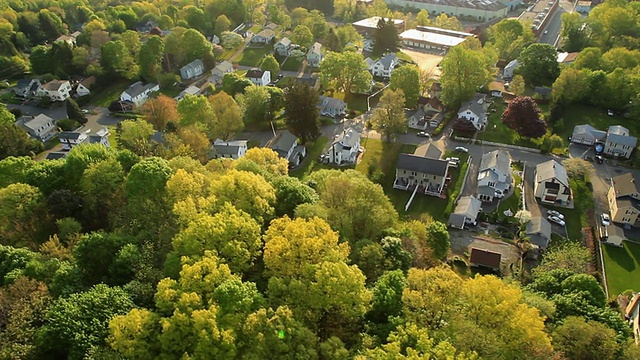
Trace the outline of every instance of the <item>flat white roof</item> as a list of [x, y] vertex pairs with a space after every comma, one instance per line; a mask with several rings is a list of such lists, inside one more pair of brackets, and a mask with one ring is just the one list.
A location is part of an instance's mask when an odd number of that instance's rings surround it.
[[[371, 28], [377, 28], [378, 23], [381, 18], [382, 17], [376, 16], [369, 18], [358, 21], [353, 23], [354, 26], [357, 26]], [[404, 20], [397, 19], [391, 19], [392, 20], [393, 20], [394, 24], [398, 25], [404, 23]], [[389, 19], [390, 18], [384, 18], [388, 21]]]
[[429, 32], [421, 31], [414, 29], [410, 29], [400, 34], [400, 38], [403, 40], [428, 42], [428, 43], [452, 47], [457, 45], [465, 41], [465, 39], [459, 37]]

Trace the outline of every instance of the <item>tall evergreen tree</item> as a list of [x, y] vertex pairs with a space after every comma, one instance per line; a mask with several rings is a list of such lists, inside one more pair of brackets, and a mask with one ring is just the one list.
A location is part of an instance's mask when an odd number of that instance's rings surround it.
[[285, 91], [285, 100], [286, 122], [292, 133], [298, 137], [303, 144], [316, 139], [320, 136], [320, 128], [319, 111], [317, 105], [320, 95], [306, 83], [296, 82]]
[[382, 17], [378, 22], [377, 26], [377, 30], [375, 34], [374, 53], [379, 54], [390, 52], [395, 52], [398, 50], [399, 38], [397, 30], [394, 23], [393, 19], [386, 20]]
[[66, 107], [67, 115], [69, 119], [72, 119], [82, 124], [84, 124], [88, 121], [87, 119], [82, 112], [82, 111], [76, 101], [71, 98], [68, 98], [66, 102]]

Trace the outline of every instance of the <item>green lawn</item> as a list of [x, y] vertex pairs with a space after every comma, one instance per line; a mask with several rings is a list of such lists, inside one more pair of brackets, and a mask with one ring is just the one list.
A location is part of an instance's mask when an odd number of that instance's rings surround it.
[[299, 70], [302, 63], [302, 58], [296, 58], [290, 57], [285, 60], [285, 61], [281, 66], [281, 70], [284, 71], [297, 71]]
[[609, 126], [614, 125], [621, 125], [628, 128], [631, 134], [636, 134], [640, 133], [640, 122], [631, 120], [617, 115], [613, 116], [608, 116], [605, 110], [590, 106], [575, 104], [565, 108], [560, 119], [554, 124], [553, 133], [558, 135], [562, 138], [566, 145], [568, 145], [568, 137], [572, 135], [573, 129], [576, 125], [584, 124], [588, 124], [598, 129], [606, 131]]
[[[411, 192], [393, 189], [393, 183], [395, 179], [395, 173], [398, 157], [400, 153], [414, 153], [416, 146], [397, 143], [388, 143], [375, 139], [370, 139], [364, 138], [361, 143], [366, 150], [363, 155], [361, 162], [356, 166], [356, 170], [366, 174], [371, 177], [371, 172], [378, 169], [382, 172], [380, 181], [385, 192], [402, 218], [409, 219], [420, 219], [424, 214], [428, 214], [436, 220], [442, 221], [446, 221], [444, 210], [448, 203], [447, 199], [441, 199], [430, 196], [416, 194], [412, 203], [408, 211], [405, 211], [405, 207], [411, 195]], [[456, 182], [461, 171], [462, 167], [450, 170], [451, 181], [446, 195], [450, 196], [454, 191], [453, 186]]]
[[515, 190], [511, 196], [501, 201], [498, 207], [498, 212], [502, 213], [508, 209], [510, 209], [514, 214], [518, 212], [521, 208], [520, 204], [521, 194], [521, 190], [518, 186], [522, 183], [522, 179], [520, 176], [513, 174], [515, 181]]
[[485, 131], [478, 135], [478, 138], [488, 141], [499, 143], [513, 144], [514, 145], [533, 148], [537, 148], [542, 144], [542, 139], [531, 139], [522, 137], [509, 127], [502, 123], [501, 117], [507, 105], [501, 99], [496, 99], [494, 103], [489, 108], [489, 119], [487, 127]]
[[108, 107], [112, 102], [120, 99], [120, 95], [123, 91], [127, 89], [129, 85], [129, 81], [118, 81], [111, 84], [107, 87], [91, 93], [90, 98], [91, 98], [90, 103], [99, 106]]
[[245, 48], [241, 55], [237, 60], [239, 65], [248, 66], [252, 66], [256, 67], [260, 65], [260, 63], [265, 56], [271, 52], [272, 48], [271, 46], [265, 46], [263, 47], [257, 47]]
[[177, 96], [181, 93], [182, 89], [181, 88], [177, 86], [173, 86], [173, 87], [162, 89], [161, 88], [160, 93], [171, 98], [173, 98]]
[[611, 296], [617, 295], [627, 290], [631, 289], [635, 291], [640, 291], [640, 244], [624, 241], [623, 248], [607, 245], [601, 245], [604, 261], [604, 265], [606, 272], [608, 290]]
[[0, 96], [0, 101], [4, 103], [15, 104], [22, 104], [23, 101], [19, 98], [16, 97], [13, 91], [8, 91], [6, 92]]
[[[355, 111], [356, 115], [360, 115], [368, 110], [367, 103], [367, 99], [368, 95], [362, 94], [351, 94], [345, 101], [345, 93], [341, 92], [336, 92], [332, 93], [330, 91], [327, 95], [326, 93], [325, 96], [329, 96], [343, 100], [347, 103], [347, 107], [349, 111]], [[376, 96], [371, 98], [370, 102], [370, 106], [373, 108], [378, 103], [381, 93]]]
[[324, 168], [330, 168], [323, 163], [317, 162], [323, 150], [326, 146], [329, 140], [325, 137], [321, 137], [312, 144], [307, 144], [307, 155], [302, 164], [297, 168], [291, 171], [290, 171], [289, 175], [301, 179], [308, 175], [312, 172]]

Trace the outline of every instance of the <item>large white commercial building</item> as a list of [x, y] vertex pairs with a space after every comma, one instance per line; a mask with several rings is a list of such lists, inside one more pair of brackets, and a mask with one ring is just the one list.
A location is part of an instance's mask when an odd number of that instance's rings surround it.
[[420, 26], [416, 29], [410, 29], [400, 34], [401, 39], [406, 46], [424, 49], [432, 49], [444, 51], [463, 42], [466, 39], [474, 36], [473, 34], [464, 32], [455, 31], [433, 27]]
[[512, 5], [512, 1], [502, 0], [385, 0], [385, 3], [402, 7], [427, 10], [431, 15], [436, 16], [444, 13], [450, 16], [462, 17], [479, 21], [486, 21], [507, 16], [507, 13]]

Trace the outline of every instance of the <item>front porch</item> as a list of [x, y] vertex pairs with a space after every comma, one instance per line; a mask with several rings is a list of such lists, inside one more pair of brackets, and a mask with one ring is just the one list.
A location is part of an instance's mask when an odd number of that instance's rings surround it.
[[417, 192], [420, 193], [431, 196], [440, 197], [446, 197], [444, 191], [446, 188], [446, 183], [443, 187], [438, 184], [425, 183], [421, 181], [419, 182], [415, 179], [410, 179], [399, 177], [394, 180], [393, 188], [396, 189], [413, 192], [417, 188]]

